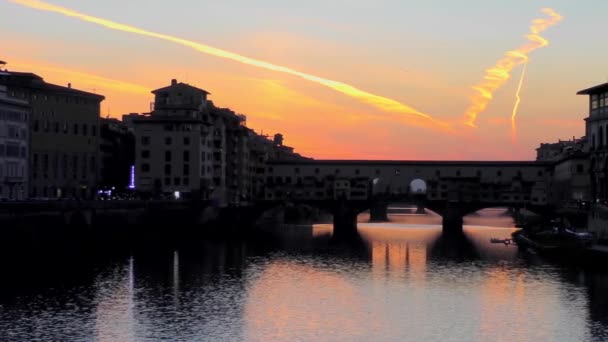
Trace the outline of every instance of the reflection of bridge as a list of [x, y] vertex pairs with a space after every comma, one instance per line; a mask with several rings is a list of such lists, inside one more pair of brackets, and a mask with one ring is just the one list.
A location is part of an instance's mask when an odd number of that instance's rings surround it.
[[[443, 216], [444, 231], [461, 230], [463, 216], [484, 208], [493, 207], [525, 207], [534, 211], [548, 211], [551, 207], [550, 189], [552, 170], [551, 164], [542, 162], [515, 161], [511, 162], [497, 161], [354, 161], [323, 160], [319, 161], [295, 161], [270, 163], [267, 170], [266, 188], [262, 202], [277, 203], [286, 201], [311, 204], [329, 210], [334, 216], [335, 233], [348, 235], [356, 231], [356, 216], [361, 212], [369, 209], [373, 219], [384, 217], [389, 203], [405, 201], [419, 203]], [[426, 191], [412, 192], [412, 181], [423, 180], [426, 184]]]

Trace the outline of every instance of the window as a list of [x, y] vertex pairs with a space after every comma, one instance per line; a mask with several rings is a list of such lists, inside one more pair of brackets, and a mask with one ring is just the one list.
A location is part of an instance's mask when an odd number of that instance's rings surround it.
[[171, 185], [171, 179], [167, 177], [164, 179], [164, 185], [168, 186]]
[[169, 164], [165, 164], [165, 168], [164, 169], [165, 175], [171, 175], [171, 165]]
[[150, 137], [148, 136], [143, 136], [142, 135], [141, 140], [142, 145], [150, 145]]
[[598, 96], [599, 95], [595, 94], [591, 96], [591, 109], [593, 110], [598, 108]]
[[36, 120], [34, 122], [33, 128], [34, 132], [38, 132], [39, 130], [39, 122], [40, 121]]
[[355, 169], [355, 175], [359, 175], [360, 174], [360, 170], [359, 169]]
[[150, 151], [148, 150], [142, 150], [141, 153], [141, 157], [144, 159], [148, 159], [150, 156]]
[[55, 122], [54, 125], [54, 129], [55, 133], [59, 133], [59, 130], [60, 126], [59, 122]]
[[141, 165], [141, 172], [146, 173], [150, 171], [150, 165], [148, 163], [144, 163], [142, 164]]
[[91, 128], [91, 132], [92, 136], [96, 136], [97, 134], [97, 127], [94, 125], [92, 125]]
[[73, 134], [77, 135], [79, 130], [78, 128], [78, 124], [74, 124], [73, 127]]
[[91, 156], [90, 161], [90, 170], [91, 172], [95, 172], [96, 170], [96, 158], [95, 156]]
[[577, 164], [577, 168], [576, 166], [577, 173], [583, 173], [584, 171], [584, 165], [582, 164]]
[[456, 176], [461, 176], [461, 171], [459, 170], [456, 171]]
[[172, 156], [172, 155], [171, 151], [165, 151], [165, 161], [167, 162], [171, 162]]
[[183, 140], [184, 145], [190, 145], [190, 138], [188, 137], [184, 137]]
[[189, 186], [189, 178], [184, 178], [183, 181], [183, 185], [185, 186]]
[[181, 178], [177, 177], [175, 177], [174, 180], [174, 185], [176, 186], [180, 186], [181, 182]]
[[189, 151], [183, 151], [183, 161], [185, 162], [189, 162], [190, 160], [190, 155]]
[[82, 127], [82, 134], [85, 136], [89, 135], [88, 134], [88, 126], [85, 124], [83, 124]]
[[498, 170], [497, 172], [497, 176], [500, 176], [498, 177], [502, 176], [502, 171]]
[[172, 138], [170, 137], [165, 137], [165, 144], [167, 145], [171, 145], [172, 143]]
[[183, 167], [183, 173], [185, 176], [190, 174], [190, 165], [188, 164], [184, 164]]

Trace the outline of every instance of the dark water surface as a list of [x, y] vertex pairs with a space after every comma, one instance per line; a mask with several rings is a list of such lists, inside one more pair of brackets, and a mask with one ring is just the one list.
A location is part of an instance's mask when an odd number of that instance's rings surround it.
[[327, 241], [331, 226], [285, 228], [273, 243], [202, 242], [174, 250], [154, 249], [91, 259], [39, 257], [27, 262], [9, 258], [0, 261], [0, 341], [388, 341], [608, 341], [608, 274], [552, 264], [536, 256], [518, 252], [517, 247], [489, 244], [490, 237], [509, 237], [513, 229], [511, 220], [494, 212], [468, 218], [464, 237], [448, 239], [440, 234], [439, 218], [432, 216], [394, 215], [390, 224], [360, 224], [361, 244], [335, 246]]

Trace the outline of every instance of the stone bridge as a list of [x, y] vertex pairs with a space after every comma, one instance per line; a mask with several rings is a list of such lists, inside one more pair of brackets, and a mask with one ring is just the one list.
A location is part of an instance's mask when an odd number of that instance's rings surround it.
[[285, 202], [304, 203], [324, 208], [334, 215], [335, 233], [347, 235], [356, 232], [356, 215], [369, 209], [372, 219], [383, 219], [390, 203], [407, 201], [416, 203], [443, 216], [444, 231], [458, 231], [462, 229], [463, 216], [487, 207], [504, 207], [523, 208], [541, 213], [550, 212], [553, 207], [551, 195], [552, 164], [543, 162], [519, 161], [386, 161], [316, 160], [304, 161], [272, 162], [267, 168], [266, 187], [261, 202], [274, 203]]

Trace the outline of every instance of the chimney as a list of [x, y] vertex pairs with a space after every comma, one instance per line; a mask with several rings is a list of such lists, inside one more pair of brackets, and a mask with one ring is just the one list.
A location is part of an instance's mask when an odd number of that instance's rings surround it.
[[71, 88], [71, 83], [68, 83], [67, 87], [68, 85], [68, 88], [72, 89]]
[[173, 86], [177, 84], [177, 80], [176, 79], [172, 79], [171, 81], [171, 85]]

